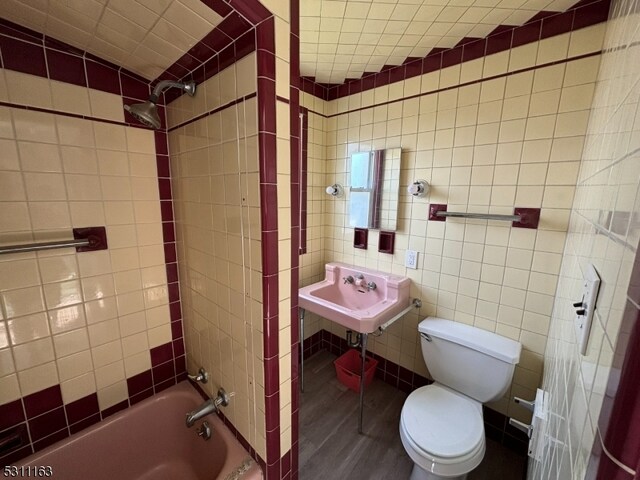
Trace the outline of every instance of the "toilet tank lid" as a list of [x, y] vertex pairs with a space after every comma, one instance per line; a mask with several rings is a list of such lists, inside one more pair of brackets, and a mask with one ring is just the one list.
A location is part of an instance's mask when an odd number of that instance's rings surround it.
[[419, 331], [435, 337], [450, 341], [476, 350], [508, 363], [515, 364], [519, 362], [521, 347], [521, 343], [494, 333], [464, 324], [434, 317], [428, 317], [419, 324]]

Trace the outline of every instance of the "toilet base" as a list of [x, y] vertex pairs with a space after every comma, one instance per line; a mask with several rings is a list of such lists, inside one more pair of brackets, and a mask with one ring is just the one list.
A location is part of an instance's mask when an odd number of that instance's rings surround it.
[[409, 480], [466, 480], [468, 474], [460, 475], [462, 476], [446, 477], [435, 474], [424, 469], [414, 463], [414, 464]]

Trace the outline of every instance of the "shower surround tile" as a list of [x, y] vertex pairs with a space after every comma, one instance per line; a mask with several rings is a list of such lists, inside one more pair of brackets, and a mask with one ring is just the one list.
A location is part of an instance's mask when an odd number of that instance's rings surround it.
[[[262, 343], [262, 305], [272, 307], [278, 303], [262, 290], [263, 269], [261, 241], [259, 164], [258, 160], [257, 81], [247, 86], [247, 78], [256, 78], [256, 54], [253, 50], [233, 63], [217, 71], [201, 85], [201, 91], [221, 91], [221, 87], [243, 96], [236, 98], [218, 96], [216, 102], [201, 103], [188, 112], [185, 105], [198, 99], [178, 98], [168, 106], [169, 143], [173, 185], [179, 277], [182, 285], [188, 370], [196, 372], [201, 365], [211, 374], [211, 381], [203, 387], [209, 396], [215, 395], [214, 386], [221, 385], [228, 391], [238, 392], [235, 400], [262, 416], [266, 410], [258, 392], [267, 392], [268, 376], [261, 371], [264, 367], [262, 353], [269, 350]], [[226, 423], [234, 425], [234, 431], [263, 459], [266, 454], [266, 432], [259, 430], [260, 419], [225, 411]], [[234, 345], [227, 364], [216, 362], [203, 354], [203, 349], [219, 352], [229, 344]], [[201, 265], [185, 261], [196, 250], [200, 257], [213, 265], [225, 265], [224, 270], [203, 271]], [[248, 395], [242, 383], [248, 378], [229, 376], [227, 369], [239, 369], [241, 364], [256, 391]], [[202, 320], [202, 302], [206, 297], [215, 309], [215, 317]], [[195, 229], [214, 240], [208, 246], [188, 233]], [[198, 141], [179, 142], [179, 138], [189, 138], [189, 132], [200, 132]], [[228, 129], [226, 123], [239, 121], [247, 122], [239, 128]], [[201, 332], [195, 325], [202, 321], [207, 322], [207, 330]], [[193, 159], [195, 169], [188, 168], [185, 158]], [[247, 322], [246, 343], [244, 343], [245, 327], [237, 328]], [[224, 158], [215, 152], [224, 152]], [[201, 222], [203, 213], [207, 220]]]
[[[69, 108], [59, 112], [46, 96], [33, 97], [38, 104], [25, 105], [18, 94], [3, 100], [0, 108], [4, 117], [16, 125], [16, 134], [3, 135], [15, 148], [19, 162], [10, 171], [37, 183], [48, 174], [51, 181], [14, 202], [4, 198], [2, 204], [24, 205], [24, 218], [32, 217], [32, 225], [1, 221], [2, 233], [16, 239], [30, 237], [32, 228], [36, 239], [50, 240], [52, 231], [60, 238], [66, 238], [73, 227], [87, 227], [102, 217], [110, 244], [108, 250], [81, 253], [57, 252], [37, 254], [32, 261], [42, 273], [42, 282], [31, 287], [33, 297], [47, 301], [23, 303], [25, 290], [9, 285], [0, 294], [18, 308], [12, 310], [10, 321], [24, 320], [21, 310], [46, 317], [44, 337], [33, 336], [2, 346], [3, 351], [15, 350], [20, 360], [2, 380], [16, 378], [15, 387], [19, 399], [7, 405], [19, 405], [26, 412], [24, 417], [10, 414], [27, 425], [32, 434], [31, 443], [4, 456], [2, 462], [13, 461], [98, 421], [133, 403], [144, 392], [128, 392], [126, 378], [156, 368], [156, 382], [144, 391], [152, 393], [185, 378], [184, 350], [175, 263], [172, 216], [161, 217], [159, 185], [170, 182], [165, 133], [154, 140], [153, 132], [128, 126], [123, 117], [121, 87], [131, 96], [147, 97], [149, 85], [134, 75], [47, 38], [31, 34], [3, 20], [0, 46], [5, 66], [23, 69], [18, 73], [11, 70], [2, 71], [0, 83], [19, 74], [25, 86], [35, 86], [56, 92], [64, 84], [64, 99]], [[47, 58], [50, 69], [34, 71], [38, 76], [28, 75], [29, 67], [12, 58], [20, 53], [21, 48], [7, 49], [16, 42], [26, 42]], [[137, 223], [132, 216], [104, 217], [114, 198], [105, 198], [114, 179], [120, 183], [120, 212], [135, 211], [141, 215]], [[116, 153], [141, 160], [122, 170], [96, 169], [96, 158], [113, 158]], [[114, 285], [114, 278], [145, 278], [147, 268], [158, 268], [167, 272], [156, 275], [153, 284], [144, 287], [138, 282]], [[118, 345], [134, 332], [146, 338], [130, 357]], [[58, 138], [45, 133], [50, 128], [58, 131], [63, 159], [57, 165], [43, 141], [57, 149]], [[162, 345], [171, 352], [171, 357], [163, 356], [164, 363], [152, 365], [151, 349]], [[82, 353], [87, 369], [72, 369], [69, 359]], [[56, 263], [57, 259], [77, 257], [77, 267], [68, 270], [65, 262]], [[77, 190], [77, 181], [96, 185], [91, 191]], [[84, 106], [74, 110], [72, 98], [88, 98]], [[45, 342], [55, 343], [55, 356], [48, 357]], [[139, 185], [144, 197], [133, 195], [132, 185]], [[94, 405], [86, 411], [75, 405]], [[39, 129], [40, 135], [33, 136], [30, 129]], [[109, 77], [118, 87], [103, 82]], [[68, 410], [66, 416], [60, 413], [63, 405]], [[52, 203], [51, 194], [61, 196]], [[170, 190], [162, 197], [171, 200]], [[20, 261], [9, 259], [7, 265]]]

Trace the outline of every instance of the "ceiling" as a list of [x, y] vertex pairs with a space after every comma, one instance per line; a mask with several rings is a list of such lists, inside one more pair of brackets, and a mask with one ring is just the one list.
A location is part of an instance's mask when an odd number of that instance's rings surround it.
[[300, 68], [302, 76], [315, 77], [315, 82], [341, 84], [348, 78], [354, 79], [362, 77], [364, 73], [380, 72], [385, 65], [402, 65], [408, 57], [424, 57], [434, 48], [450, 48], [466, 37], [484, 38], [499, 25], [519, 26], [523, 24], [541, 11], [551, 11], [564, 12], [579, 0], [365, 0], [361, 1], [311, 0], [300, 0]]
[[222, 21], [222, 17], [199, 0], [0, 0], [0, 16], [15, 23], [42, 33], [119, 65], [150, 80], [155, 79]]
[[[499, 25], [522, 25], [541, 11], [565, 11], [579, 0], [300, 0], [300, 68], [302, 76], [313, 77], [318, 83], [341, 84], [347, 79], [361, 78], [364, 73], [380, 72], [387, 65], [401, 65], [409, 58], [423, 58], [434, 48], [451, 48], [465, 37], [484, 38]], [[200, 0], [0, 0], [0, 17], [42, 33], [110, 61], [151, 80], [159, 76], [222, 21], [222, 17]]]

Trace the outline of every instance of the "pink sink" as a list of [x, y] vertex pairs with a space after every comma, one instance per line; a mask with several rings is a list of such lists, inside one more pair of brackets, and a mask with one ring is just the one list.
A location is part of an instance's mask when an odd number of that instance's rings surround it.
[[[299, 303], [300, 307], [333, 321], [351, 330], [362, 333], [371, 333], [410, 305], [410, 282], [409, 278], [354, 266], [333, 262], [326, 265], [325, 280], [299, 289]], [[353, 284], [344, 282], [349, 276], [355, 280]], [[368, 288], [369, 281], [375, 283], [376, 289]]]

